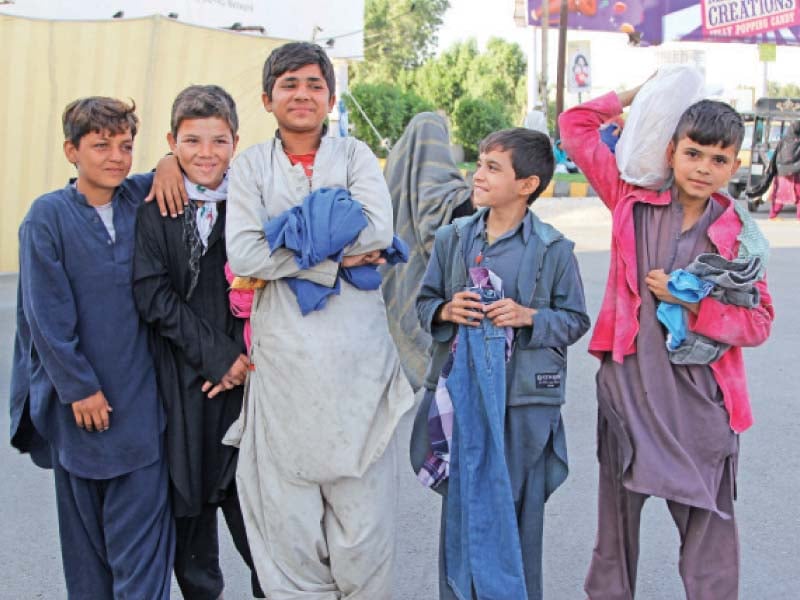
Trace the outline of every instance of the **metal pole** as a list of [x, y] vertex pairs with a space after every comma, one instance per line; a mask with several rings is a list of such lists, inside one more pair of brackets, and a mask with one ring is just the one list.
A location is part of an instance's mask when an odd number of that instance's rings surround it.
[[561, 0], [560, 10], [559, 25], [558, 55], [557, 60], [557, 79], [556, 102], [556, 117], [555, 134], [557, 140], [561, 136], [558, 127], [558, 118], [564, 108], [564, 95], [565, 73], [567, 31], [568, 9], [568, 0]]
[[540, 91], [539, 96], [542, 102], [543, 110], [546, 118], [549, 114], [548, 91], [548, 46], [549, 14], [549, 0], [542, 0], [542, 18], [541, 33], [542, 39], [541, 76], [539, 81]]
[[539, 99], [539, 79], [537, 73], [537, 39], [535, 27], [529, 27], [531, 34], [531, 58], [528, 65], [528, 111], [533, 110]]

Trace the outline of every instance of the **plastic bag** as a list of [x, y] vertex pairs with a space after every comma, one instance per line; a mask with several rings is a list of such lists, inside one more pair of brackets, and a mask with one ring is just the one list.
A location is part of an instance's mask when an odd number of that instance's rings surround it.
[[695, 68], [683, 65], [665, 65], [660, 68], [655, 76], [643, 85], [634, 99], [615, 150], [617, 165], [622, 179], [631, 184], [652, 189], [661, 189], [671, 173], [666, 157], [667, 147], [680, 117], [687, 108], [704, 97], [705, 86], [702, 73]]

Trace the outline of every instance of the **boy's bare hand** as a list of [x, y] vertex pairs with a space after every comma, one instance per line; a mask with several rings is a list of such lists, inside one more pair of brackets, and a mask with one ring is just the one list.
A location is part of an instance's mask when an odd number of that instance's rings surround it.
[[452, 299], [441, 306], [438, 312], [438, 320], [471, 326], [476, 328], [484, 316], [483, 310], [484, 306], [480, 301], [480, 295], [474, 292], [462, 291], [455, 294]]
[[631, 105], [635, 97], [640, 90], [646, 83], [652, 79], [658, 74], [656, 70], [647, 80], [638, 86], [632, 89], [618, 92], [617, 93], [618, 98], [623, 108]]
[[667, 275], [663, 269], [655, 269], [648, 272], [645, 279], [645, 282], [649, 290], [658, 300], [675, 304], [679, 301], [671, 295], [667, 286], [669, 279], [669, 275]]
[[486, 315], [496, 327], [528, 327], [533, 325], [533, 316], [538, 312], [534, 309], [520, 305], [510, 298], [503, 298], [484, 307]]
[[381, 250], [376, 250], [371, 252], [350, 256], [344, 256], [340, 265], [344, 268], [356, 267], [366, 265], [380, 265], [386, 263], [386, 259], [381, 254]]
[[669, 275], [662, 269], [656, 269], [648, 272], [645, 282], [649, 290], [658, 300], [669, 303], [676, 304], [683, 306], [695, 314], [697, 314], [699, 307], [699, 303], [691, 303], [683, 301], [677, 298], [670, 293], [667, 286], [669, 279]]
[[245, 355], [241, 354], [222, 378], [220, 382], [215, 385], [211, 381], [206, 381], [202, 386], [201, 391], [208, 392], [207, 397], [213, 398], [222, 391], [229, 390], [243, 384], [246, 378], [250, 363], [248, 358]]
[[172, 218], [176, 218], [178, 214], [183, 214], [183, 208], [188, 202], [188, 196], [184, 186], [183, 175], [177, 159], [174, 155], [168, 155], [160, 159], [157, 165], [152, 188], [144, 202], [150, 202], [155, 198], [162, 216], [167, 216], [168, 211]]
[[108, 429], [110, 425], [109, 413], [113, 410], [107, 401], [101, 390], [81, 400], [72, 403], [72, 409], [77, 426], [88, 431], [104, 431]]

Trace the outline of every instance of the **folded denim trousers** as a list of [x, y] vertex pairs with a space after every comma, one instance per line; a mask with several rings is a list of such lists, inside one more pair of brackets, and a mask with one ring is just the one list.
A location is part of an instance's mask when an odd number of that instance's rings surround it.
[[480, 600], [527, 600], [527, 596], [518, 528], [510, 480], [504, 452], [504, 435], [506, 400], [505, 330], [494, 326], [489, 319], [483, 319], [479, 327], [460, 326], [454, 364], [446, 384], [454, 405], [455, 415], [445, 530], [445, 560], [448, 583], [461, 600], [472, 599], [472, 586]]

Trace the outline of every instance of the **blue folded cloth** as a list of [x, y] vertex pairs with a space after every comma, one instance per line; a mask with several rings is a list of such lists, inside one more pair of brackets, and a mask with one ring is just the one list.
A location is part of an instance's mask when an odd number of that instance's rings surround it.
[[613, 154], [615, 152], [615, 148], [621, 133], [621, 128], [614, 123], [610, 123], [599, 128], [600, 136], [602, 142], [606, 144]]
[[[354, 241], [367, 224], [362, 205], [350, 196], [347, 190], [340, 188], [321, 188], [310, 193], [301, 203], [264, 224], [265, 234], [272, 253], [279, 248], [285, 248], [294, 252], [298, 266], [302, 269], [307, 269], [327, 259], [341, 262], [344, 249]], [[289, 278], [285, 280], [297, 298], [302, 315], [324, 308], [329, 296], [340, 293], [340, 278], [361, 290], [375, 290], [381, 286], [381, 277], [375, 266], [367, 265], [358, 267], [341, 269], [340, 274], [332, 288], [299, 278]], [[394, 237], [392, 245], [381, 253], [390, 265], [408, 260], [408, 248], [401, 239]]]
[[[692, 303], [697, 302], [708, 296], [714, 287], [714, 284], [699, 278], [685, 270], [679, 269], [670, 274], [667, 286], [670, 293], [679, 300]], [[657, 309], [657, 319], [668, 329], [667, 346], [669, 350], [675, 350], [686, 338], [687, 332], [685, 308], [677, 304], [661, 302]]]

